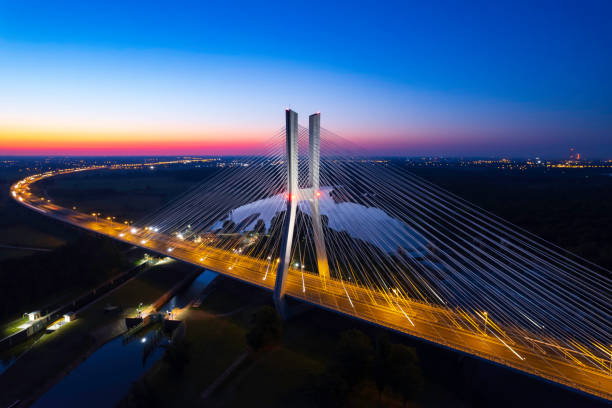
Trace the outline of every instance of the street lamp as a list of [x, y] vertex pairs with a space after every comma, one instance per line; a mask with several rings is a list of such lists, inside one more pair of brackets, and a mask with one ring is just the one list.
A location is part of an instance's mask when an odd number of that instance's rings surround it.
[[485, 318], [484, 328], [484, 332], [485, 336], [487, 335], [486, 330], [487, 330], [488, 314], [485, 310], [483, 313], [483, 314]]
[[612, 376], [612, 343], [610, 346], [610, 372]]
[[267, 263], [266, 272], [263, 278], [263, 280], [266, 280], [269, 272], [271, 259], [271, 256], [267, 256]]

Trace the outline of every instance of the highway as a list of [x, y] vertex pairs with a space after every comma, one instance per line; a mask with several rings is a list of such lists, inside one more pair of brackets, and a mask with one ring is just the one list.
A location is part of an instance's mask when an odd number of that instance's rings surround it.
[[[482, 316], [476, 311], [459, 310], [420, 302], [360, 286], [349, 282], [332, 279], [323, 280], [317, 275], [301, 269], [291, 268], [287, 278], [287, 295], [293, 298], [459, 351], [486, 359], [612, 401], [612, 351], [609, 344], [601, 353], [592, 350], [601, 350], [601, 345], [577, 345], [576, 349], [563, 348], [552, 339], [540, 338], [524, 329], [504, 328], [496, 325], [494, 317]], [[42, 179], [60, 174], [104, 168], [104, 166], [62, 170], [29, 177], [11, 186], [11, 194], [15, 200], [39, 213], [82, 228], [232, 277], [269, 290], [273, 290], [276, 274], [276, 262], [258, 259], [253, 257], [148, 231], [134, 229], [121, 223], [64, 208], [31, 193], [30, 185]]]

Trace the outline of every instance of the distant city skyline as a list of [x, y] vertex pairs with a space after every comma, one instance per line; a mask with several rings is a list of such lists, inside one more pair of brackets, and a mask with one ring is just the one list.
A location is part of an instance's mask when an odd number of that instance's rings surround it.
[[373, 2], [288, 4], [284, 2], [213, 4], [186, 2], [152, 4], [148, 2], [108, 2], [101, 5], [72, 1], [60, 5], [37, 1], [26, 3], [0, 1], [0, 155], [218, 155], [251, 154], [284, 124], [282, 112], [288, 106], [300, 113], [300, 122], [305, 123], [310, 112], [322, 111], [322, 126], [358, 143], [372, 155], [415, 156], [567, 158], [572, 147], [586, 159], [612, 159], [612, 29], [606, 19], [612, 11], [610, 2], [518, 2], [508, 5], [445, 2], [432, 6]]

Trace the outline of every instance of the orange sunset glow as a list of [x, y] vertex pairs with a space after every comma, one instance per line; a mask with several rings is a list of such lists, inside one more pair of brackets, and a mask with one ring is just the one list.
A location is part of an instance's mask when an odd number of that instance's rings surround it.
[[14, 128], [0, 128], [0, 148], [4, 154], [13, 155], [144, 155], [214, 154], [250, 154], [258, 151], [263, 142], [268, 138], [269, 133], [252, 133], [247, 135], [243, 132], [229, 130], [223, 131], [182, 132], [156, 131], [123, 131], [51, 130], [46, 131], [38, 129]]

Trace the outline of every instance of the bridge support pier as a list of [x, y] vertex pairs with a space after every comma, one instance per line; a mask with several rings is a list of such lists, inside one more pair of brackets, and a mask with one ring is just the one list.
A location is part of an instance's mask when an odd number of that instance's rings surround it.
[[280, 250], [280, 260], [277, 271], [273, 296], [274, 303], [278, 312], [284, 319], [288, 317], [288, 313], [285, 296], [287, 275], [290, 268], [292, 244], [293, 240], [299, 189], [298, 182], [298, 117], [297, 113], [287, 108], [286, 113], [286, 143], [287, 165], [287, 186], [286, 201], [287, 205], [282, 240]]

